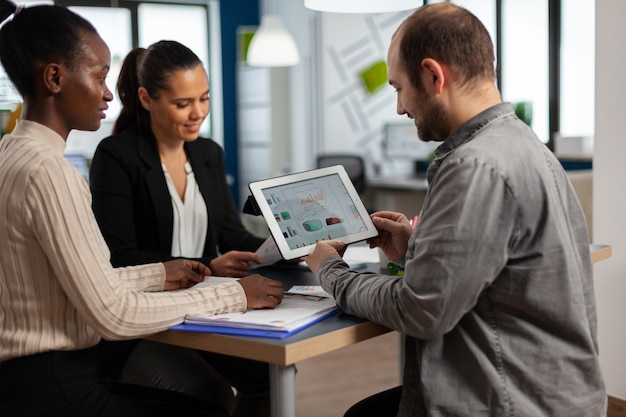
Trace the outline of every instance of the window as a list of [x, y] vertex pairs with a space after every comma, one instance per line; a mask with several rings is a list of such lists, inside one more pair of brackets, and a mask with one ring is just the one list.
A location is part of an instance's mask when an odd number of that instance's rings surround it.
[[132, 48], [131, 17], [130, 10], [121, 8], [101, 7], [80, 7], [70, 7], [70, 9], [79, 14], [88, 20], [94, 25], [109, 48], [111, 53], [111, 67], [107, 80], [107, 84], [109, 88], [113, 93], [115, 98], [109, 105], [109, 109], [107, 112], [107, 121], [111, 123], [116, 119], [121, 109], [121, 104], [115, 88], [115, 84], [119, 74], [123, 60], [126, 55]]
[[[21, 102], [21, 97], [9, 79], [3, 67], [0, 64], [0, 111], [5, 110], [12, 111], [17, 104]], [[38, 4], [52, 4], [52, 1], [38, 0], [24, 0], [16, 2], [18, 4], [22, 4], [27, 7]], [[2, 131], [4, 131], [4, 126], [2, 126]]]
[[[68, 152], [83, 154], [90, 158], [101, 139], [111, 134], [113, 126], [121, 107], [115, 87], [122, 63], [127, 53], [135, 46], [147, 47], [154, 42], [165, 39], [178, 41], [184, 44], [197, 54], [210, 75], [208, 15], [208, 1], [201, 4], [158, 4], [128, 1], [120, 1], [117, 7], [98, 7], [88, 0], [71, 0], [67, 2], [71, 9], [88, 19], [97, 29], [111, 50], [112, 66], [107, 82], [109, 87], [116, 97], [107, 112], [107, 117], [98, 131], [94, 132], [72, 131], [68, 140]], [[219, 142], [222, 135], [212, 131], [211, 119], [215, 117], [213, 113], [221, 107], [214, 104], [221, 103], [220, 94], [214, 94], [222, 88], [214, 89], [211, 81], [211, 112], [201, 128], [201, 136], [214, 138]]]
[[594, 113], [595, 105], [595, 2], [582, 2], [575, 0], [561, 0], [562, 6], [561, 47], [560, 56], [561, 60], [560, 73], [561, 86], [560, 103], [560, 135], [565, 136], [594, 136], [595, 127]]
[[455, 0], [454, 3], [469, 10], [479, 18], [488, 31], [495, 46], [498, 38], [497, 33], [497, 27], [496, 2], [493, 0]]
[[[207, 7], [192, 5], [155, 4], [142, 3], [138, 6], [138, 21], [139, 37], [138, 42], [139, 46], [145, 47], [160, 40], [175, 40], [183, 44], [193, 51], [200, 58], [209, 74], [209, 40], [207, 24]], [[210, 124], [211, 118], [211, 113], [202, 125], [200, 135], [204, 137], [211, 136]], [[171, 16], [176, 16], [175, 20]]]
[[[175, 1], [175, 4], [121, 0], [116, 2], [116, 7], [103, 7], [100, 0], [66, 0], [61, 3], [89, 20], [96, 28], [111, 50], [111, 70], [106, 82], [115, 96], [114, 101], [110, 103], [106, 118], [97, 132], [72, 131], [69, 137], [66, 153], [81, 154], [90, 159], [100, 140], [110, 134], [115, 120], [121, 108], [115, 87], [123, 60], [128, 52], [135, 46], [146, 47], [159, 40], [165, 39], [180, 41], [196, 53], [206, 67], [211, 87], [211, 112], [201, 129], [201, 135], [212, 138], [223, 145], [221, 54], [219, 0], [188, 0], [183, 4]], [[6, 76], [4, 70], [0, 68], [0, 110], [7, 109], [12, 110], [21, 99]], [[41, 4], [52, 4], [52, 1], [26, 0], [26, 5]]]
[[532, 121], [531, 126], [543, 142], [547, 143], [550, 137], [549, 128], [549, 98], [548, 5], [545, 0], [527, 0], [523, 2], [512, 0], [502, 0], [501, 77], [502, 81], [501, 90], [503, 100], [513, 102], [526, 101], [532, 104]]
[[[476, 14], [489, 30], [499, 55], [499, 82], [503, 100], [512, 102], [529, 101], [532, 105], [532, 127], [543, 142], [552, 145], [554, 133], [559, 131], [562, 136], [594, 136], [594, 96], [595, 76], [594, 72], [595, 12], [595, 2], [582, 2], [575, 0], [527, 0], [523, 2], [516, 0], [451, 0]], [[554, 50], [550, 52], [550, 39], [560, 24], [559, 41]], [[559, 84], [551, 88], [550, 79]], [[551, 69], [550, 62], [557, 63]], [[550, 8], [556, 12], [551, 16]], [[556, 103], [551, 110], [551, 103]]]

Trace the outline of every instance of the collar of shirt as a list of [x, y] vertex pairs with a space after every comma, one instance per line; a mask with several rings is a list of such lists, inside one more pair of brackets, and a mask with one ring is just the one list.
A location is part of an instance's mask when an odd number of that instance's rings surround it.
[[35, 140], [43, 143], [50, 147], [54, 152], [63, 155], [66, 146], [66, 142], [58, 133], [46, 126], [36, 122], [27, 120], [18, 120], [15, 128], [10, 135], [25, 140]]
[[433, 162], [427, 170], [426, 176], [428, 183], [430, 183], [439, 166], [446, 157], [457, 148], [472, 139], [482, 129], [494, 121], [504, 117], [513, 117], [515, 114], [513, 108], [510, 103], [500, 103], [481, 112], [468, 121], [444, 141], [435, 151], [435, 157]]

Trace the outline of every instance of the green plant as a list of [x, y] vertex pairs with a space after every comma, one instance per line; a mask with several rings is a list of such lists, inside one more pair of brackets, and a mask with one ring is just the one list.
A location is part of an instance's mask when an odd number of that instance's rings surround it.
[[513, 102], [512, 105], [517, 116], [519, 118], [524, 122], [530, 127], [532, 127], [532, 116], [533, 118], [532, 109], [532, 102], [528, 101], [519, 101], [517, 102]]

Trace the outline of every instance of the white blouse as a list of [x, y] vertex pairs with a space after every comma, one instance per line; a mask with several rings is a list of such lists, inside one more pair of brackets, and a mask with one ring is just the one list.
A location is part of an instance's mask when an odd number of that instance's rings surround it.
[[171, 199], [173, 210], [173, 217], [172, 248], [171, 255], [175, 257], [197, 258], [202, 257], [205, 243], [208, 226], [208, 213], [206, 204], [201, 194], [192, 169], [188, 161], [185, 165], [187, 177], [186, 186], [184, 194], [184, 201], [182, 201], [176, 189], [171, 177], [167, 171], [166, 167], [162, 164], [163, 169]]

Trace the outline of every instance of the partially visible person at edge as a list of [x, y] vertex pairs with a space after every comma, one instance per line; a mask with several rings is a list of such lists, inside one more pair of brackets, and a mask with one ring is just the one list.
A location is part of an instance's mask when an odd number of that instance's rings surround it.
[[380, 234], [369, 242], [371, 247], [379, 247], [404, 270], [404, 278], [351, 271], [339, 255], [345, 245], [336, 241], [319, 242], [307, 261], [326, 291], [332, 293], [342, 311], [383, 324], [405, 335], [403, 385], [356, 403], [345, 416], [435, 416], [598, 417], [606, 415], [606, 393], [598, 360], [597, 321], [586, 219], [573, 189], [557, 158], [515, 114], [511, 105], [502, 102], [495, 83], [493, 45], [483, 24], [467, 10], [446, 2], [421, 6], [401, 24], [393, 36], [388, 51], [388, 78], [397, 95], [397, 112], [414, 121], [420, 139], [442, 141], [426, 174], [429, 185], [417, 226], [413, 231], [405, 215], [384, 211], [371, 214]]
[[[242, 224], [226, 182], [223, 151], [219, 145], [210, 139], [199, 138], [200, 127], [210, 111], [209, 80], [200, 59], [188, 48], [178, 42], [163, 40], [146, 48], [135, 48], [125, 57], [117, 83], [118, 94], [122, 102], [122, 109], [113, 129], [113, 135], [102, 140], [95, 151], [90, 172], [90, 185], [93, 196], [92, 206], [99, 225], [111, 252], [111, 262], [116, 267], [185, 258], [201, 261], [210, 267], [214, 275], [236, 277], [248, 275], [252, 262], [261, 263], [259, 256], [253, 253], [264, 241], [246, 230]], [[237, 416], [270, 416], [269, 365], [265, 363], [142, 340], [130, 342], [102, 343], [104, 359], [127, 357], [118, 380], [180, 391], [217, 402]], [[108, 366], [114, 378], [118, 378], [115, 367]], [[236, 398], [231, 387], [236, 388]]]
[[23, 98], [23, 113], [14, 130], [0, 141], [0, 228], [3, 238], [0, 244], [0, 414], [4, 417], [107, 416], [201, 416], [224, 417], [229, 414], [217, 405], [181, 393], [106, 381], [99, 372], [96, 344], [103, 338], [117, 340], [140, 337], [163, 330], [182, 322], [186, 314], [208, 315], [252, 308], [274, 308], [282, 299], [282, 283], [256, 275], [215, 287], [171, 292], [162, 291], [190, 287], [212, 271], [198, 261], [180, 259], [136, 267], [112, 268], [110, 254], [91, 210], [91, 197], [86, 182], [63, 155], [68, 135], [72, 129], [96, 131], [113, 96], [105, 83], [110, 64], [110, 51], [90, 22], [64, 7], [45, 5], [24, 8], [6, 0], [0, 0], [0, 20], [13, 15], [0, 29], [0, 59], [9, 77]]

